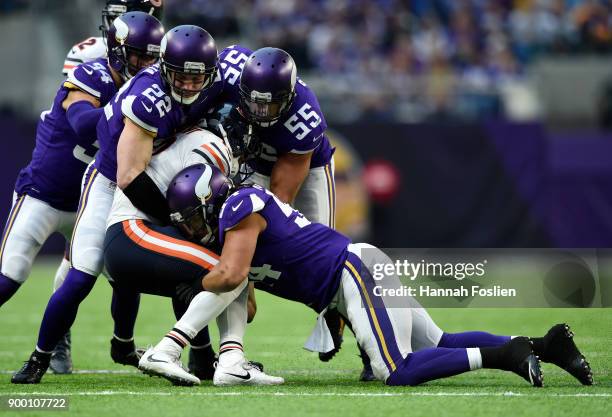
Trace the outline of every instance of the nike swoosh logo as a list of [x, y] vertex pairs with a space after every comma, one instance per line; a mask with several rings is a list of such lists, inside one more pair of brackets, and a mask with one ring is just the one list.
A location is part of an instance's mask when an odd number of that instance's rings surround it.
[[230, 373], [226, 373], [226, 374], [239, 378], [243, 380], [247, 380], [251, 379], [250, 373], [247, 371], [246, 375], [241, 375]]
[[88, 70], [86, 66], [83, 66], [83, 70], [89, 75], [92, 75], [93, 74], [93, 70]]
[[235, 206], [232, 206], [232, 209], [234, 212], [238, 210], [241, 205], [242, 205], [243, 201], [239, 201], [241, 202], [239, 203]]
[[145, 109], [146, 111], [147, 109], [147, 112], [151, 113], [152, 111], [152, 107], [149, 107], [144, 104], [144, 101], [142, 104]]
[[153, 355], [149, 356], [147, 358], [148, 363], [149, 362], [153, 362], [164, 363], [168, 363], [167, 361], [154, 359], [153, 356]]

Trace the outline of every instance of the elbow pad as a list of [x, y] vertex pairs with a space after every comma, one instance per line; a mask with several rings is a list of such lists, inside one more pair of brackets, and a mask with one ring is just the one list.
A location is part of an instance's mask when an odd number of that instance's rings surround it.
[[151, 178], [143, 170], [137, 177], [132, 180], [128, 186], [123, 189], [123, 192], [137, 209], [154, 218], [165, 225], [169, 223], [170, 210], [165, 197]]

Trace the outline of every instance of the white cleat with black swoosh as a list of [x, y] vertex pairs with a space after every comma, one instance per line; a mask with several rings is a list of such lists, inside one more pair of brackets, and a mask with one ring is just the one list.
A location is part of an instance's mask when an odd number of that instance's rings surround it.
[[256, 366], [245, 360], [234, 365], [228, 367], [217, 364], [213, 380], [213, 384], [216, 386], [254, 385], [279, 385], [284, 383], [284, 378], [268, 375], [262, 371]]
[[180, 356], [176, 356], [164, 351], [158, 351], [153, 348], [149, 348], [140, 359], [138, 367], [143, 373], [150, 375], [159, 376], [171, 381], [174, 385], [187, 386], [200, 385], [200, 379], [193, 375], [183, 368]]

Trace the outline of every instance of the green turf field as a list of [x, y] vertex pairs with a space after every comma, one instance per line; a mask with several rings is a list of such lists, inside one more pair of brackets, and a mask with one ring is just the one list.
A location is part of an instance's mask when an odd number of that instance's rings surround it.
[[[41, 317], [50, 294], [54, 267], [39, 262], [27, 283], [0, 311], [0, 371], [0, 396], [30, 393], [45, 395], [61, 394], [69, 396], [69, 415], [98, 416], [216, 416], [220, 415], [249, 416], [339, 415], [344, 416], [523, 416], [604, 416], [612, 414], [612, 309], [571, 310], [465, 309], [433, 310], [431, 314], [442, 328], [449, 331], [484, 330], [506, 334], [542, 335], [553, 323], [568, 321], [576, 334], [576, 341], [591, 363], [595, 374], [596, 386], [585, 387], [552, 365], [544, 365], [545, 388], [535, 390], [514, 374], [483, 370], [415, 387], [393, 388], [377, 383], [361, 383], [357, 381], [360, 365], [352, 337], [346, 337], [343, 349], [332, 362], [325, 364], [301, 347], [314, 324], [315, 314], [307, 308], [258, 292], [259, 310], [255, 322], [248, 327], [245, 345], [249, 357], [263, 362], [270, 373], [281, 375], [287, 380], [284, 386], [268, 388], [215, 388], [209, 381], [198, 387], [184, 388], [172, 387], [166, 380], [144, 376], [135, 370], [113, 364], [108, 353], [112, 326], [109, 312], [111, 287], [101, 279], [80, 309], [73, 331], [73, 358], [77, 374], [66, 376], [47, 375], [39, 386], [10, 385], [10, 373], [19, 368], [34, 346]], [[136, 340], [139, 345], [154, 344], [174, 323], [169, 300], [144, 295], [136, 330]], [[50, 415], [51, 411], [22, 411], [15, 413], [0, 410], [0, 415]]]

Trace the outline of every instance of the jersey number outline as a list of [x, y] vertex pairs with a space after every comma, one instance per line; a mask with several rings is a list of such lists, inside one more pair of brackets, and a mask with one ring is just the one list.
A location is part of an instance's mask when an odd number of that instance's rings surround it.
[[96, 44], [97, 40], [95, 37], [91, 37], [75, 45], [75, 48], [78, 48], [79, 50], [83, 50], [87, 48], [89, 46]]
[[251, 267], [248, 274], [248, 281], [262, 281], [268, 278], [277, 280], [281, 277], [281, 272], [279, 271], [272, 270], [270, 264], [264, 264], [259, 267]]
[[[243, 68], [249, 56], [235, 49], [228, 52], [228, 54], [224, 58], [224, 62], [221, 62], [221, 67], [224, 73], [224, 78], [230, 85], [234, 85], [237, 80], [240, 76]], [[228, 64], [232, 64], [234, 66], [231, 66]]]
[[309, 103], [305, 103], [302, 107], [283, 124], [290, 132], [295, 134], [296, 138], [299, 140], [303, 139], [303, 138], [321, 123], [321, 118]]
[[[152, 102], [158, 110], [160, 117], [164, 117], [168, 113], [171, 111], [172, 107], [171, 99], [157, 84], [152, 85], [141, 93]], [[163, 96], [163, 100], [159, 100], [162, 98]]]
[[95, 157], [96, 154], [99, 149], [99, 143], [97, 139], [95, 142], [86, 148], [80, 145], [76, 145], [73, 150], [73, 156], [78, 160], [87, 164], [91, 163]]

